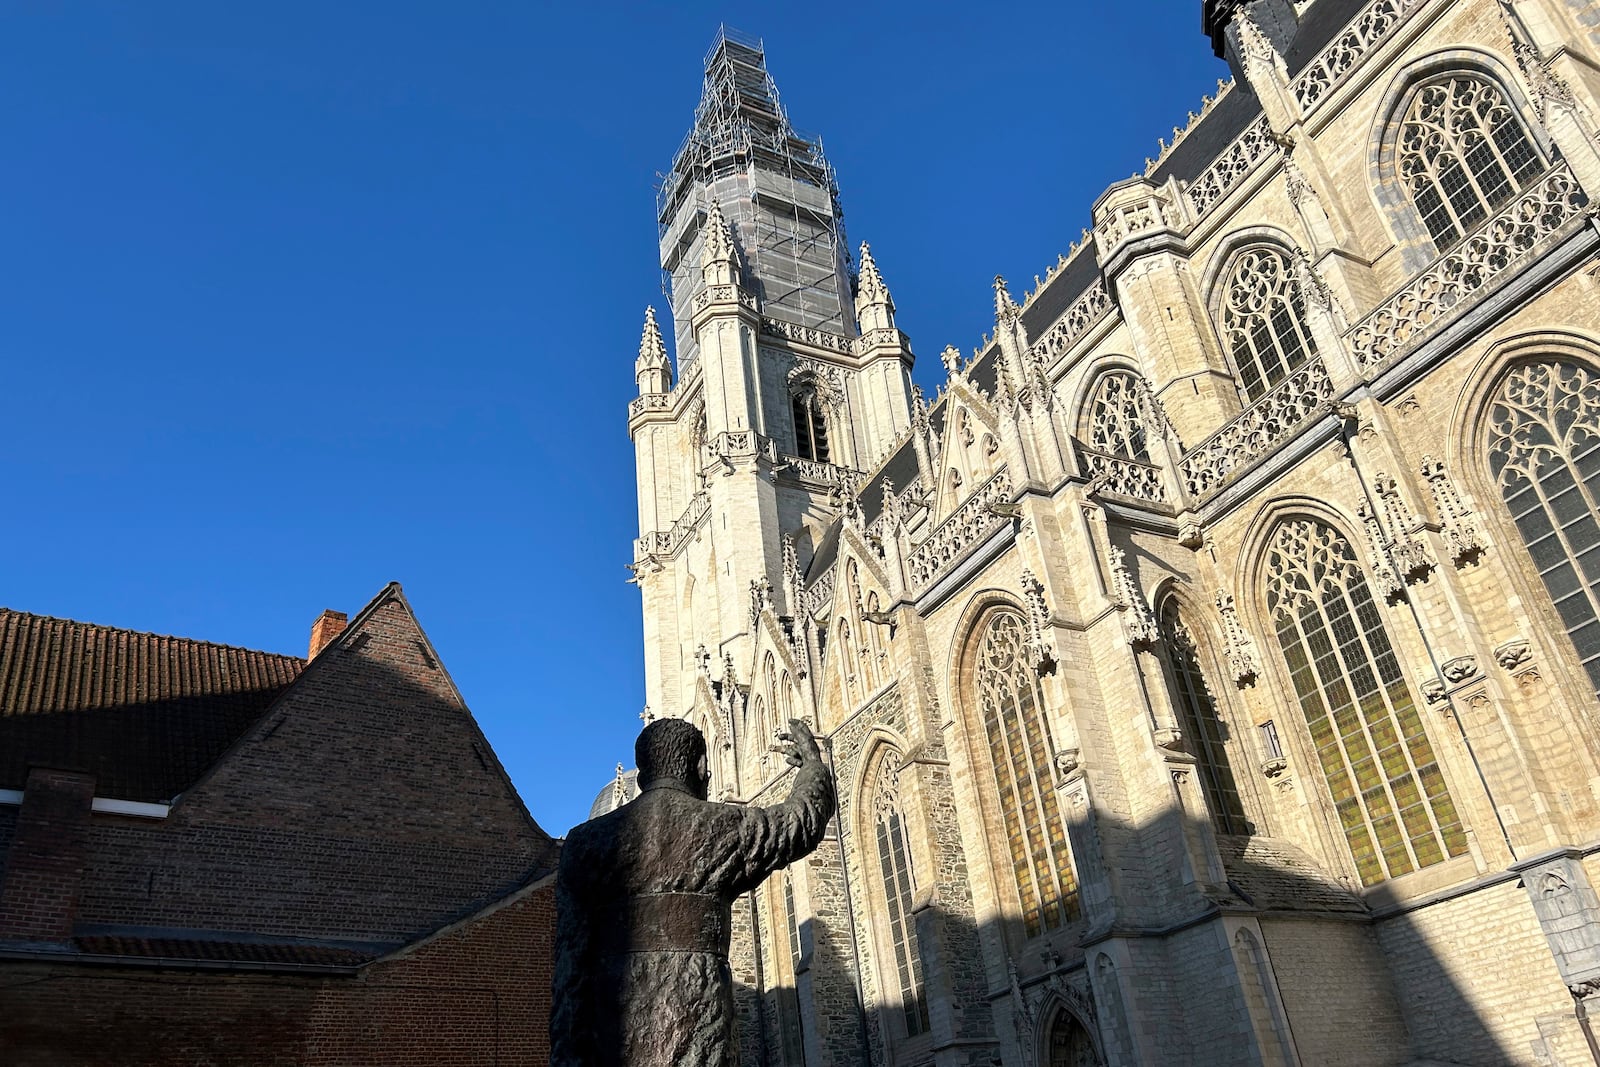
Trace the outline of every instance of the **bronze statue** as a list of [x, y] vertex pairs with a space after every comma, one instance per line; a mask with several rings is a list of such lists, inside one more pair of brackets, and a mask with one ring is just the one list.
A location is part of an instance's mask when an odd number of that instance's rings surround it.
[[710, 802], [706, 741], [697, 727], [681, 719], [661, 719], [646, 726], [635, 743], [640, 795], [630, 803], [573, 829], [563, 849], [557, 880], [558, 920], [552, 1018], [552, 1067], [736, 1067], [738, 1061], [732, 981], [728, 959], [733, 901], [758, 886], [769, 874], [809, 854], [820, 841], [835, 804], [833, 781], [810, 729], [798, 719], [790, 722], [788, 760], [797, 770], [788, 799], [772, 808], [759, 808]]

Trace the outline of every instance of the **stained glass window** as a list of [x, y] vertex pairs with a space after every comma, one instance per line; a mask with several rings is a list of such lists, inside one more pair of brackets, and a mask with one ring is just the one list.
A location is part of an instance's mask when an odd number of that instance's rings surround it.
[[1027, 627], [1019, 613], [1000, 610], [989, 620], [980, 643], [976, 671], [979, 702], [991, 759], [1012, 868], [1027, 935], [1031, 937], [1078, 917], [1077, 886], [1051, 773], [1052, 751], [1042, 717], [1043, 702], [1037, 674], [1026, 656]]
[[1200, 664], [1198, 645], [1181, 617], [1178, 600], [1169, 596], [1162, 605], [1160, 620], [1174, 688], [1174, 700], [1182, 718], [1181, 727], [1197, 760], [1199, 777], [1216, 830], [1220, 833], [1240, 835], [1253, 832], [1245, 815], [1236, 779], [1232, 771], [1225, 743], [1225, 728]]
[[1528, 180], [1538, 175], [1546, 165], [1504, 92], [1491, 80], [1477, 73], [1459, 72], [1423, 85], [1414, 95], [1401, 123], [1398, 140], [1399, 173], [1438, 250], [1443, 252], [1484, 221], [1489, 213], [1511, 199]]
[[1222, 334], [1239, 376], [1239, 384], [1247, 401], [1252, 401], [1269, 391], [1315, 354], [1314, 343], [1305, 325], [1303, 297], [1289, 256], [1277, 248], [1261, 246], [1247, 249], [1235, 257], [1222, 310]]
[[1360, 877], [1367, 886], [1467, 852], [1465, 832], [1364, 575], [1348, 542], [1333, 528], [1311, 519], [1284, 521], [1274, 532], [1266, 560], [1268, 607], [1320, 767]]
[[909, 848], [899, 798], [900, 759], [892, 752], [885, 755], [880, 769], [874, 800], [875, 821], [880, 873], [894, 955], [895, 976], [906, 1035], [913, 1036], [926, 1032], [929, 1023], [922, 967], [911, 910], [914, 890]]
[[1505, 377], [1496, 393], [1490, 414], [1489, 462], [1504, 501], [1595, 691], [1600, 694], [1600, 505], [1600, 376], [1576, 362], [1550, 360], [1518, 366]]

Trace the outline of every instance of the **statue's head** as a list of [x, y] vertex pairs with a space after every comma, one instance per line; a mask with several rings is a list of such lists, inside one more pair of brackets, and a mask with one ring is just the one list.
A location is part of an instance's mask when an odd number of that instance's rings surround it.
[[639, 788], [648, 788], [662, 780], [680, 782], [694, 797], [708, 800], [710, 779], [706, 741], [700, 730], [689, 721], [673, 718], [662, 718], [648, 724], [636, 740], [635, 752]]

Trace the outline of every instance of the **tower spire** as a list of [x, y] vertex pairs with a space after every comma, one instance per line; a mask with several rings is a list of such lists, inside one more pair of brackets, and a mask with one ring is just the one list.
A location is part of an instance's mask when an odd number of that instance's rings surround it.
[[863, 241], [860, 250], [860, 267], [855, 305], [860, 329], [863, 334], [879, 329], [894, 329], [894, 307], [892, 297], [872, 256], [869, 245]]

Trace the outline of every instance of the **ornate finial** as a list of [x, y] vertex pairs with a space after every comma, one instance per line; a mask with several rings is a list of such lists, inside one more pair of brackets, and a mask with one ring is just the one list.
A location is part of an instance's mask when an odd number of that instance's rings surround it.
[[656, 720], [657, 717], [652, 710], [649, 705], [645, 705], [640, 713], [639, 717], [644, 724], [648, 725]]
[[639, 360], [651, 366], [665, 365], [667, 358], [663, 337], [658, 324], [653, 306], [647, 306], [645, 320], [639, 350]]
[[860, 260], [858, 300], [863, 302], [892, 304], [892, 298], [872, 255], [868, 244], [863, 242], [860, 249]]
[[961, 356], [959, 351], [954, 345], [947, 345], [941, 353], [940, 357], [947, 374], [953, 377], [961, 372]]
[[620, 807], [628, 801], [627, 791], [626, 772], [623, 764], [619, 761], [616, 766], [612, 792], [613, 808]]
[[994, 279], [995, 303], [997, 321], [1005, 321], [1017, 313], [1019, 309], [1009, 293], [1006, 282], [1003, 276], [997, 274]]
[[912, 425], [914, 430], [920, 433], [926, 433], [929, 424], [930, 412], [929, 404], [925, 394], [920, 386], [912, 385]]
[[880, 514], [883, 518], [886, 526], [891, 529], [897, 527], [898, 510], [893, 481], [885, 477], [883, 481]]

